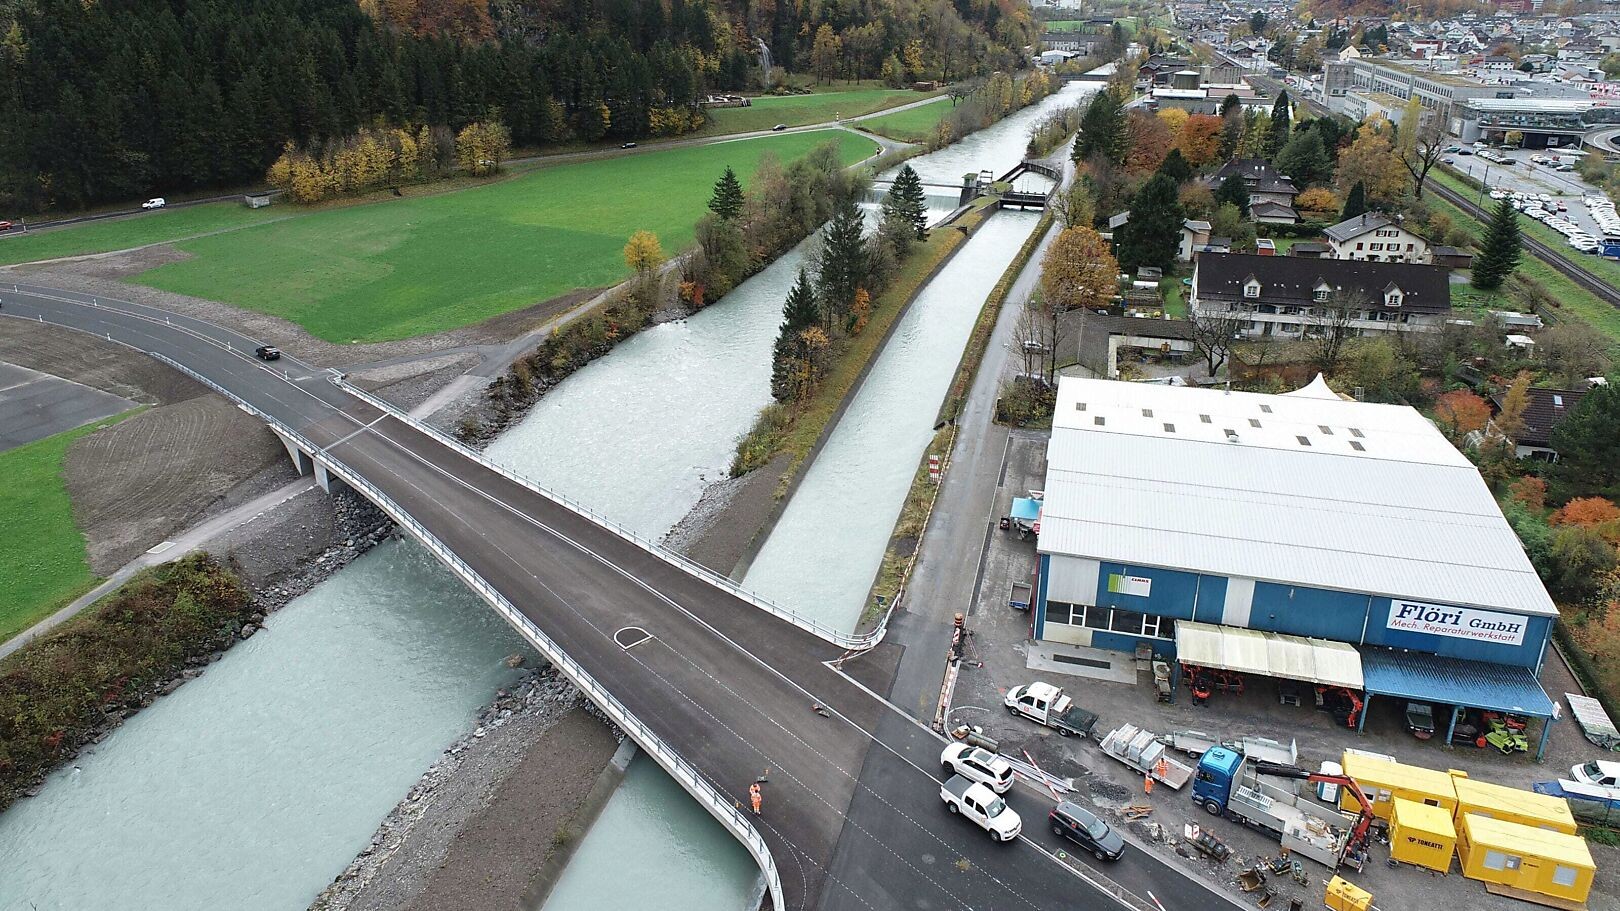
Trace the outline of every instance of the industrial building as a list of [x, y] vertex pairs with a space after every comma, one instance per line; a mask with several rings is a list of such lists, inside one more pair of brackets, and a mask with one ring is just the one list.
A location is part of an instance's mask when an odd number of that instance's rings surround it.
[[1059, 383], [1040, 518], [1032, 636], [1066, 651], [1077, 667], [1109, 652], [1148, 653], [1183, 673], [1188, 666], [1270, 678], [1291, 689], [1342, 688], [1369, 704], [1378, 699], [1434, 702], [1439, 726], [1448, 737], [1466, 707], [1550, 719], [1554, 706], [1537, 681], [1556, 609], [1477, 469], [1413, 408], [1344, 400], [1322, 381], [1279, 395], [1065, 377]]

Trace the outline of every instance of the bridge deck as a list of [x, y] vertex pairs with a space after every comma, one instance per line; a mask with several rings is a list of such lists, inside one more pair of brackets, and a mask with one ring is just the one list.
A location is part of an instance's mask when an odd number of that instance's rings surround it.
[[[886, 692], [895, 650], [884, 646], [850, 663], [847, 674], [827, 664], [839, 649], [666, 560], [332, 384], [327, 375], [287, 357], [272, 369], [243, 354], [253, 341], [216, 326], [119, 301], [115, 308], [88, 306], [89, 297], [39, 288], [31, 293], [1, 292], [5, 315], [38, 318], [101, 335], [171, 358], [305, 436], [326, 460], [338, 462], [377, 488], [491, 585], [720, 792], [746, 806], [746, 786], [768, 769], [765, 810], [755, 821], [780, 872], [784, 908], [1066, 908], [1114, 904], [1106, 893], [1038, 845], [1044, 812], [1041, 800], [1025, 793], [1010, 797], [1026, 819], [1026, 839], [994, 845], [977, 828], [944, 812], [938, 797], [938, 738], [873, 693]], [[1158, 899], [1175, 911], [1225, 904], [1204, 889], [1159, 887]], [[1163, 878], [1162, 863], [1131, 854], [1124, 869], [1147, 886]], [[652, 638], [626, 649], [613, 636], [626, 626], [642, 627]], [[812, 711], [813, 703], [829, 707], [831, 718]]]

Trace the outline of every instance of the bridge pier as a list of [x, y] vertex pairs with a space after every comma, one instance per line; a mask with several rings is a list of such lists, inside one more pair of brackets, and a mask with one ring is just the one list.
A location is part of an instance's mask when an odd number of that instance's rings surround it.
[[310, 456], [306, 453], [295, 443], [287, 437], [277, 433], [278, 438], [280, 438], [299, 476], [304, 476], [311, 473], [314, 463]]
[[314, 461], [314, 475], [318, 486], [329, 495], [352, 489], [343, 479], [331, 473], [325, 465], [319, 461]]

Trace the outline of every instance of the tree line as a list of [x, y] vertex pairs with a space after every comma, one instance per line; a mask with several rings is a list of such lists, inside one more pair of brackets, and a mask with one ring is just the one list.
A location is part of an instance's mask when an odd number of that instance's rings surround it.
[[289, 142], [319, 158], [328, 142], [345, 143], [365, 128], [431, 127], [458, 131], [477, 120], [499, 119], [519, 147], [676, 133], [701, 124], [700, 100], [707, 91], [759, 88], [764, 78], [748, 19], [764, 17], [777, 66], [806, 68], [818, 26], [860, 34], [849, 75], [868, 75], [868, 57], [903, 59], [902, 77], [956, 79], [1012, 65], [1030, 30], [1025, 14], [1005, 14], [995, 2], [928, 5], [912, 0], [837, 7], [771, 4], [744, 9], [726, 0], [603, 0], [579, 3], [521, 3], [511, 0], [367, 0], [363, 8], [353, 0], [114, 0], [0, 0], [0, 185], [0, 211], [32, 212], [257, 182]]

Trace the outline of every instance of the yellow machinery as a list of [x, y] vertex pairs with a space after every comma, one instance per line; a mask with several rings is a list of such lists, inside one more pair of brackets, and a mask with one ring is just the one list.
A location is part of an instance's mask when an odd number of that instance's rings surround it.
[[1460, 826], [1462, 814], [1474, 814], [1571, 835], [1577, 834], [1577, 826], [1567, 801], [1563, 798], [1544, 795], [1533, 792], [1470, 779], [1463, 773], [1453, 771], [1452, 775], [1458, 801], [1454, 824]]
[[1445, 873], [1449, 872], [1456, 841], [1455, 831], [1451, 815], [1444, 809], [1397, 797], [1393, 799], [1390, 832], [1390, 850], [1392, 859]]
[[1328, 883], [1325, 900], [1326, 907], [1335, 911], [1369, 911], [1372, 907], [1372, 894], [1335, 875]]
[[1563, 908], [1583, 907], [1591, 888], [1595, 867], [1585, 840], [1577, 836], [1469, 813], [1464, 814], [1457, 835], [1457, 849], [1465, 876], [1486, 882], [1488, 891]]
[[[1418, 803], [1443, 808], [1449, 816], [1455, 813], [1457, 798], [1452, 776], [1445, 773], [1346, 750], [1342, 758], [1343, 772], [1357, 781], [1371, 803], [1373, 815], [1389, 821], [1393, 812], [1393, 799], [1397, 797]], [[1348, 812], [1358, 812], [1359, 808], [1352, 795], [1341, 789], [1340, 808]]]

